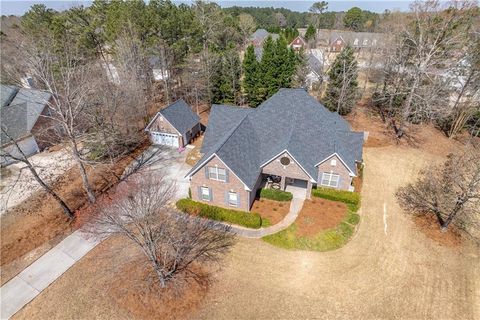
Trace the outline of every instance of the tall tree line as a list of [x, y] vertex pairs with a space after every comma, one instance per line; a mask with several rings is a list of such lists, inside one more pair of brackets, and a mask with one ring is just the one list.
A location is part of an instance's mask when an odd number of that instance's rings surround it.
[[274, 41], [268, 36], [263, 45], [263, 51], [260, 61], [257, 60], [254, 47], [251, 45], [247, 48], [243, 65], [244, 76], [243, 83], [245, 93], [248, 104], [252, 107], [256, 107], [271, 96], [281, 88], [287, 88], [292, 86], [292, 82], [298, 65], [300, 60], [293, 50], [289, 48], [285, 38], [281, 37]]

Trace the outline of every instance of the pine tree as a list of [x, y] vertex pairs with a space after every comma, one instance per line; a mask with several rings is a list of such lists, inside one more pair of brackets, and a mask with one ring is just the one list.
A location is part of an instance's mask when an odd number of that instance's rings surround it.
[[336, 58], [328, 74], [329, 79], [324, 99], [324, 103], [327, 108], [332, 111], [337, 112], [342, 115], [348, 114], [352, 109], [358, 98], [357, 91], [358, 82], [357, 81], [358, 72], [357, 67], [357, 63], [354, 57], [354, 52], [352, 47], [346, 46], [339, 54]]
[[316, 34], [316, 30], [314, 26], [311, 24], [310, 24], [307, 29], [305, 34], [305, 38], [307, 42], [314, 39]]
[[217, 57], [213, 63], [212, 88], [212, 102], [215, 103], [237, 104], [237, 100], [240, 90], [240, 78], [241, 68], [238, 54], [235, 48], [230, 48]]
[[270, 36], [264, 41], [263, 47], [263, 52], [260, 64], [258, 76], [258, 89], [256, 94], [257, 98], [260, 103], [267, 99], [278, 89], [277, 84], [277, 67], [278, 69], [276, 54], [276, 48], [275, 43]]
[[257, 91], [258, 83], [258, 74], [259, 64], [256, 58], [253, 45], [249, 45], [247, 48], [243, 63], [243, 71], [244, 75], [243, 80], [243, 87], [246, 97], [248, 104], [252, 107], [256, 107], [259, 103], [256, 95]]

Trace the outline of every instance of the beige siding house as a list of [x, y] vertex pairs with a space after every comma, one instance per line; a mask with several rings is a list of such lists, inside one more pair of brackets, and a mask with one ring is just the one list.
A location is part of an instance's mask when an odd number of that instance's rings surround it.
[[362, 163], [362, 151], [364, 135], [362, 132], [352, 132], [347, 122], [337, 114], [329, 111], [312, 97], [304, 89], [282, 89], [255, 109], [218, 105], [212, 106], [208, 127], [206, 131], [202, 148], [203, 157], [190, 171], [186, 176], [190, 180], [192, 199], [213, 205], [249, 211], [258, 190], [269, 181], [278, 181], [277, 188], [284, 190], [294, 189], [303, 191], [303, 197], [309, 198], [313, 187], [322, 186], [353, 192], [352, 179], [356, 176], [358, 164]]

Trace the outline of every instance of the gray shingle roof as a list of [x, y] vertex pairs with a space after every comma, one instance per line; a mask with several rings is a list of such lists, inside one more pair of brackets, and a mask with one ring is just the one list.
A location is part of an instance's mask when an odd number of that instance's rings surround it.
[[173, 126], [183, 135], [194, 126], [199, 123], [200, 117], [192, 111], [190, 106], [182, 99], [180, 99], [163, 109], [159, 111], [170, 123]]
[[319, 59], [314, 55], [310, 53], [308, 57], [308, 68], [319, 76], [322, 74], [323, 66]]
[[280, 89], [278, 92], [255, 109], [244, 109], [236, 107], [216, 106], [212, 108], [202, 150], [204, 156], [190, 172], [194, 171], [202, 165], [204, 161], [214, 154], [218, 155], [225, 163], [249, 188], [253, 188], [263, 165], [286, 149], [302, 166], [312, 179], [317, 180], [318, 170], [316, 165], [336, 152], [354, 173], [355, 161], [362, 161], [363, 132], [352, 132], [348, 123], [337, 114], [329, 111], [312, 97], [304, 89]]
[[269, 36], [271, 36], [272, 40], [276, 41], [279, 37], [279, 34], [271, 33], [264, 29], [258, 29], [250, 36], [250, 40], [253, 41], [257, 42], [259, 44], [263, 43], [264, 40]]
[[[1, 85], [1, 99], [2, 103], [1, 112], [1, 126], [7, 130], [7, 135], [1, 132], [0, 137], [1, 144], [3, 145], [11, 142], [11, 139], [18, 139], [29, 135], [33, 127], [42, 113], [51, 97], [50, 93], [38, 90], [19, 88]], [[12, 98], [12, 91], [14, 95]]]

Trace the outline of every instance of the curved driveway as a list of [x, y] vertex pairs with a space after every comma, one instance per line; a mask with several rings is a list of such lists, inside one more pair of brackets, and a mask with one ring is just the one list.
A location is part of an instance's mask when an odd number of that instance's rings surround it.
[[231, 253], [223, 270], [209, 292], [206, 302], [195, 316], [201, 319], [301, 319], [310, 318], [333, 319], [480, 319], [480, 274], [478, 249], [471, 246], [452, 248], [439, 245], [417, 230], [409, 218], [402, 213], [395, 201], [394, 194], [397, 187], [406, 183], [429, 161], [440, 160], [412, 149], [401, 149], [397, 147], [365, 149], [365, 177], [362, 194], [361, 223], [355, 236], [346, 246], [336, 251], [323, 253], [299, 251], [289, 251], [274, 247], [259, 240], [241, 240]]

